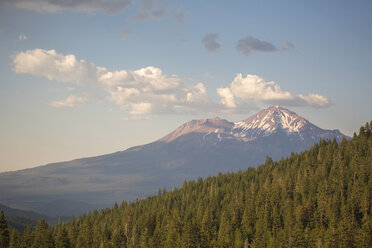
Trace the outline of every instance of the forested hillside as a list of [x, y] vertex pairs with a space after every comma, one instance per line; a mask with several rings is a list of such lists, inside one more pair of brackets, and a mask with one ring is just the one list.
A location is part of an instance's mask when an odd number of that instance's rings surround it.
[[0, 173], [0, 202], [6, 205], [21, 209], [29, 210], [53, 217], [78, 215], [80, 213], [86, 213], [95, 209], [111, 208], [115, 202], [124, 200], [129, 201], [156, 194], [158, 188], [167, 188], [180, 187], [184, 180], [188, 181], [228, 172], [243, 170], [249, 167], [256, 167], [265, 162], [266, 156], [270, 156], [274, 161], [289, 156], [291, 152], [298, 153], [306, 150], [322, 139], [336, 139], [339, 143], [344, 136], [339, 130], [326, 130], [316, 126], [294, 112], [279, 106], [273, 106], [262, 110], [244, 120], [237, 122], [232, 122], [219, 118], [194, 120], [184, 123], [175, 130], [162, 138], [148, 144], [132, 147], [122, 151], [94, 157], [83, 158], [65, 162], [54, 163], [33, 168], [5, 173]]
[[10, 229], [10, 247], [372, 247], [372, 137], [371, 122], [360, 129], [359, 135], [355, 135], [351, 141], [344, 140], [339, 144], [335, 141], [322, 141], [307, 151], [300, 154], [293, 154], [288, 158], [275, 162], [268, 157], [264, 165], [235, 173], [219, 175], [196, 181], [184, 182], [181, 188], [168, 191], [160, 189], [158, 195], [128, 203], [124, 201], [120, 206], [116, 205], [111, 209], [98, 210], [88, 215], [80, 216], [71, 222], [50, 227], [44, 221], [40, 221], [35, 230], [27, 229], [22, 234]]

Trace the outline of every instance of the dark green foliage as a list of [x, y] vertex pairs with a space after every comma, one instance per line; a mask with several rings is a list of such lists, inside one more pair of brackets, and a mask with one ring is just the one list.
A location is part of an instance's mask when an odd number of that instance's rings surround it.
[[[28, 211], [12, 208], [2, 204], [0, 204], [0, 211], [3, 211], [6, 217], [9, 228], [13, 227], [14, 228], [19, 232], [23, 232], [26, 227], [29, 226], [33, 228], [35, 228], [38, 223], [39, 219], [44, 219], [51, 225], [57, 224], [61, 218], [59, 217], [50, 217], [43, 215], [30, 211]], [[72, 218], [66, 217], [62, 217], [63, 222], [64, 221], [68, 221]]]
[[25, 248], [32, 247], [33, 243], [33, 238], [34, 234], [31, 229], [30, 227], [26, 227], [22, 235], [20, 242], [20, 246], [21, 248]]
[[67, 248], [71, 247], [71, 244], [68, 235], [68, 233], [64, 225], [60, 226], [59, 226], [57, 230], [55, 242], [55, 247], [58, 248]]
[[7, 222], [4, 215], [3, 211], [0, 211], [0, 248], [4, 248], [9, 246], [10, 238], [10, 236]]
[[26, 227], [29, 226], [33, 228], [36, 227], [36, 226], [38, 222], [36, 221], [21, 217], [15, 216], [7, 216], [7, 219], [9, 226], [14, 228], [18, 231], [23, 232]]
[[10, 237], [9, 248], [17, 248], [21, 247], [20, 240], [20, 234], [16, 229], [12, 228], [10, 230]]
[[372, 136], [371, 123], [360, 129], [360, 133], [350, 141], [344, 140], [339, 144], [335, 141], [322, 141], [307, 151], [300, 154], [293, 154], [288, 158], [275, 162], [268, 158], [264, 164], [256, 169], [252, 168], [234, 173], [225, 174], [183, 183], [182, 187], [168, 192], [164, 189], [155, 196], [129, 203], [125, 202], [112, 208], [93, 212], [86, 216], [80, 216], [69, 223], [56, 225], [52, 228], [48, 227], [45, 222], [40, 222], [34, 231], [26, 229], [21, 237], [15, 234], [11, 235], [23, 248], [32, 243], [34, 247], [102, 247], [251, 247], [372, 247]]
[[32, 247], [37, 248], [53, 248], [54, 246], [54, 242], [52, 234], [52, 230], [49, 227], [47, 223], [44, 219], [41, 219], [37, 225], [36, 228], [34, 235], [34, 238]]

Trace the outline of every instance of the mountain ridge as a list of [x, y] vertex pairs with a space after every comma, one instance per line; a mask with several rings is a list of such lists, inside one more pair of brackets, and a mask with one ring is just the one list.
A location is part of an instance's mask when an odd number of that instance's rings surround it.
[[[217, 117], [211, 119], [193, 120], [182, 125], [172, 132], [151, 143], [126, 149], [126, 150], [104, 155], [51, 164], [20, 171], [0, 173], [0, 202], [6, 205], [33, 211], [51, 216], [67, 216], [98, 208], [104, 208], [111, 205], [117, 201], [132, 200], [154, 194], [158, 188], [172, 188], [181, 184], [184, 180], [188, 180], [215, 175], [220, 172], [230, 172], [255, 166], [264, 162], [267, 156], [277, 160], [294, 153], [303, 151], [321, 139], [331, 139], [335, 138], [340, 142], [343, 136], [339, 131], [321, 129], [312, 124], [307, 124], [306, 120], [283, 108], [274, 106], [263, 110], [244, 120], [244, 125], [239, 122], [234, 123]], [[274, 121], [270, 127], [271, 115]], [[280, 116], [288, 116], [285, 120]], [[303, 124], [300, 129], [299, 121]]]
[[236, 139], [240, 139], [244, 141], [249, 141], [257, 138], [260, 136], [267, 136], [280, 130], [289, 133], [300, 133], [306, 129], [309, 129], [317, 133], [326, 132], [333, 132], [337, 139], [341, 140], [343, 136], [349, 138], [336, 129], [332, 130], [325, 130], [316, 126], [294, 112], [282, 107], [276, 105], [260, 111], [244, 120], [236, 122], [232, 122], [218, 117], [207, 119], [193, 120], [185, 123], [169, 134], [168, 134], [159, 140], [169, 143], [182, 136], [193, 132], [198, 133], [207, 133], [207, 135], [212, 133], [219, 134], [224, 134], [228, 136], [235, 136]]
[[[372, 198], [372, 171], [368, 162], [372, 161], [372, 120], [350, 141], [343, 140], [338, 144], [335, 140], [316, 143], [309, 149], [298, 154], [291, 154], [288, 158], [278, 161], [268, 159], [255, 169], [250, 168], [233, 173], [221, 174], [184, 182], [181, 187], [170, 190], [159, 190], [156, 195], [131, 202], [125, 201], [105, 209], [94, 211], [78, 218], [69, 223], [61, 223], [51, 228], [36, 228], [32, 234], [25, 232], [21, 240], [29, 240], [33, 237], [45, 237], [48, 230], [54, 239], [50, 235], [49, 243], [64, 241], [74, 247], [236, 247], [372, 247], [372, 207], [368, 200]], [[66, 235], [59, 235], [63, 229]], [[19, 239], [16, 235], [12, 235], [15, 240]]]

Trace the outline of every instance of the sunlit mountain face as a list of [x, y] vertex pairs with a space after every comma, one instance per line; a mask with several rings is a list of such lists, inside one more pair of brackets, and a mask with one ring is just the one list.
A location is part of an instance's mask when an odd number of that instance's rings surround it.
[[324, 130], [312, 124], [307, 120], [293, 112], [279, 106], [272, 106], [259, 112], [244, 120], [237, 122], [232, 122], [218, 118], [197, 120], [193, 120], [182, 125], [174, 131], [162, 138], [152, 143], [127, 149], [127, 150], [101, 156], [79, 159], [71, 161], [51, 164], [30, 169], [0, 174], [0, 202], [10, 206], [31, 210], [53, 216], [77, 214], [93, 209], [111, 206], [115, 202], [139, 198], [156, 193], [159, 188], [165, 187], [169, 189], [181, 185], [183, 181], [213, 175], [222, 172], [229, 172], [256, 166], [265, 161], [267, 155], [276, 160], [287, 156], [292, 152], [301, 152], [322, 139], [335, 139], [340, 142], [344, 136], [339, 130]]

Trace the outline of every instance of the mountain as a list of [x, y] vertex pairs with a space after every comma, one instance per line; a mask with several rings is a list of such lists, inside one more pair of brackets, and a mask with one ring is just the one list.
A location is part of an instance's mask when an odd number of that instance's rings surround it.
[[215, 134], [219, 141], [226, 140], [234, 140], [244, 142], [249, 142], [253, 141], [276, 134], [284, 134], [291, 137], [293, 139], [299, 139], [304, 143], [313, 142], [308, 140], [331, 139], [335, 138], [339, 140], [344, 136], [339, 130], [324, 130], [312, 124], [304, 118], [289, 110], [278, 106], [273, 106], [263, 110], [245, 120], [233, 123], [219, 118], [210, 119], [194, 120], [184, 124], [174, 131], [161, 139], [159, 140], [164, 142], [169, 143], [174, 141], [182, 136], [194, 133], [203, 134], [203, 141], [208, 135]]
[[[308, 150], [279, 161], [268, 159], [260, 166], [233, 173], [221, 173], [212, 177], [184, 182], [180, 188], [132, 202], [124, 202], [111, 208], [96, 211], [70, 222], [47, 228], [40, 222], [34, 231], [11, 236], [11, 243], [28, 243], [38, 247], [139, 247], [274, 247], [278, 248], [291, 247], [372, 247], [372, 128], [372, 121], [360, 129], [359, 135], [355, 135], [351, 141], [342, 140], [339, 144], [334, 141], [322, 141], [314, 145]], [[68, 244], [63, 246], [57, 244]]]
[[[184, 124], [174, 131], [161, 139], [159, 140], [165, 143], [166, 150], [172, 149], [176, 154], [180, 150], [183, 152], [196, 152], [195, 156], [216, 163], [211, 169], [215, 173], [217, 172], [212, 168], [217, 168], [221, 171], [227, 171], [239, 169], [249, 166], [256, 166], [265, 161], [267, 155], [276, 160], [289, 155], [292, 152], [300, 152], [307, 149], [312, 145], [322, 139], [331, 139], [335, 138], [339, 142], [344, 136], [339, 130], [324, 130], [312, 124], [304, 118], [289, 110], [278, 106], [273, 106], [259, 112], [244, 120], [235, 123], [224, 120], [217, 117], [212, 119], [194, 120]], [[229, 164], [228, 169], [224, 164]]]
[[0, 211], [3, 211], [9, 225], [13, 227], [19, 231], [23, 231], [26, 227], [26, 226], [35, 227], [37, 223], [40, 219], [42, 219], [46, 220], [49, 224], [53, 225], [58, 223], [60, 221], [68, 221], [72, 218], [63, 217], [65, 218], [57, 218], [55, 217], [53, 218], [45, 215], [39, 214], [35, 212], [22, 210], [9, 207], [2, 204], [0, 204]]
[[321, 139], [335, 139], [339, 141], [345, 136], [337, 130], [323, 130], [289, 110], [278, 106], [274, 106], [263, 110], [245, 120], [234, 123], [219, 118], [195, 120], [186, 123], [164, 137], [152, 143], [140, 146], [133, 147], [126, 150], [106, 155], [46, 165], [35, 168], [0, 174], [0, 202], [10, 206], [26, 209], [53, 216], [77, 214], [91, 209], [107, 207], [116, 201], [131, 200], [155, 193], [158, 189], [163, 187], [172, 188], [179, 185], [184, 181], [217, 174], [219, 172], [235, 171], [260, 164], [269, 156], [276, 160], [289, 155], [290, 153], [303, 151]]

